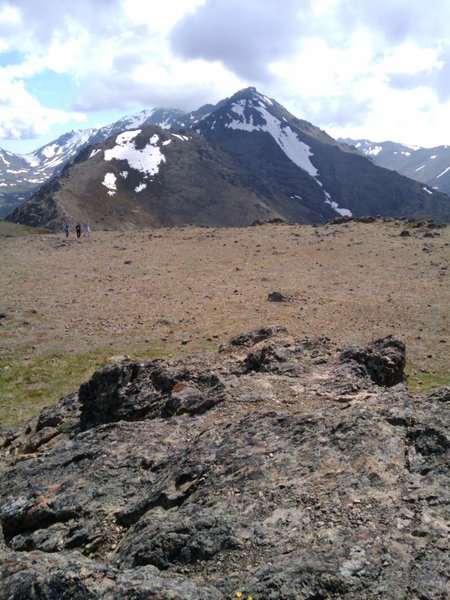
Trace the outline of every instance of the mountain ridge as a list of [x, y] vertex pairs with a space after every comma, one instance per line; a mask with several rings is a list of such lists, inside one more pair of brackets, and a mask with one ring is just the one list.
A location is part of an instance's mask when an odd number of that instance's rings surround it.
[[450, 195], [450, 145], [443, 145], [430, 148], [410, 146], [391, 141], [376, 142], [366, 139], [360, 139], [342, 138], [341, 141], [354, 147], [363, 154], [371, 158], [377, 165], [394, 170], [401, 174], [425, 184], [431, 188]]
[[[95, 129], [73, 130], [68, 132], [30, 153], [23, 155], [16, 155], [0, 149], [0, 217], [6, 215], [12, 207], [16, 207], [33, 195], [41, 185], [47, 182], [51, 178], [60, 174], [65, 165], [73, 160], [80, 151], [88, 145], [102, 142], [112, 135], [117, 134], [125, 130], [148, 125], [158, 125], [163, 128], [182, 128], [186, 127], [185, 121], [188, 121], [188, 114], [176, 109], [168, 109], [156, 108], [152, 110], [144, 110], [134, 115], [126, 116], [111, 124]], [[14, 181], [8, 175], [8, 163], [13, 159], [26, 174], [25, 181], [20, 180], [20, 187], [15, 191]], [[8, 191], [2, 191], [2, 187], [7, 187]]]
[[[250, 214], [256, 218], [275, 216], [302, 223], [322, 222], [336, 216], [355, 216], [380, 215], [392, 217], [432, 218], [445, 221], [450, 220], [450, 198], [395, 173], [376, 166], [352, 146], [330, 137], [327, 133], [310, 123], [294, 116], [281, 105], [253, 88], [246, 88], [214, 105], [206, 105], [189, 114], [174, 110], [156, 109], [122, 119], [97, 131], [88, 130], [79, 135], [69, 134], [62, 138], [63, 146], [50, 145], [28, 157], [29, 162], [41, 160], [61, 176], [59, 183], [51, 188], [44, 186], [31, 199], [8, 216], [9, 220], [58, 228], [65, 219], [96, 221], [101, 226], [117, 227], [128, 220], [134, 226], [163, 225], [190, 223], [220, 226], [249, 224]], [[74, 185], [66, 195], [79, 202], [81, 195], [96, 197], [105, 192], [98, 180], [103, 177], [120, 181], [121, 169], [106, 172], [97, 158], [98, 174], [91, 169], [93, 152], [98, 153], [112, 166], [116, 159], [127, 174], [131, 166], [126, 159], [128, 155], [138, 156], [146, 146], [150, 153], [162, 155], [156, 178], [160, 186], [157, 193], [156, 179], [139, 200], [146, 198], [145, 211], [148, 218], [137, 222], [122, 210], [127, 202], [129, 211], [143, 211], [144, 205], [140, 202], [136, 208], [128, 202], [145, 188], [128, 188], [128, 196], [118, 194], [113, 203], [121, 197], [120, 223], [113, 223], [106, 207], [98, 222], [97, 212], [85, 202], [83, 214], [75, 213], [67, 199], [62, 200], [70, 174], [83, 172], [80, 166], [84, 160], [86, 173], [80, 176], [80, 181], [91, 171], [91, 190], [77, 191]], [[165, 153], [173, 141], [183, 156], [181, 170], [166, 162]], [[224, 207], [215, 216], [208, 202], [217, 195], [226, 199], [226, 204], [234, 215], [226, 215]], [[206, 144], [193, 153], [187, 150], [195, 136], [203, 138]], [[56, 199], [61, 203], [57, 212], [39, 209], [39, 202], [49, 205]], [[224, 191], [231, 180], [235, 195], [240, 198], [240, 207], [231, 199], [230, 190]], [[113, 145], [118, 148], [126, 138], [126, 148], [116, 149], [113, 162], [107, 160]], [[150, 143], [151, 136], [162, 137], [158, 150]], [[183, 152], [176, 139], [191, 140]], [[163, 207], [162, 198], [175, 211], [172, 216]], [[144, 180], [134, 172], [140, 168], [133, 170], [138, 185], [144, 185]], [[195, 184], [193, 195], [189, 183], [194, 173]], [[202, 164], [211, 170], [201, 176]], [[205, 218], [201, 211], [209, 211], [211, 217]], [[44, 200], [46, 192], [57, 194]], [[171, 131], [173, 135], [164, 137], [163, 131]], [[183, 194], [176, 194], [177, 188], [183, 188]], [[62, 176], [65, 163], [69, 170]], [[186, 156], [195, 161], [190, 166]], [[142, 131], [146, 132], [147, 138], [140, 137]], [[151, 217], [152, 210], [160, 215]], [[71, 158], [64, 163], [62, 156]], [[121, 184], [122, 192], [128, 187]], [[157, 127], [153, 132], [146, 128]]]

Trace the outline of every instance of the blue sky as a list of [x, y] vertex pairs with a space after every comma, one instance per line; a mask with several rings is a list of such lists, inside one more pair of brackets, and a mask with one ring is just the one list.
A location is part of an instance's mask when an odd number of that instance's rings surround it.
[[250, 0], [93, 0], [0, 0], [0, 148], [19, 153], [28, 153], [70, 130], [105, 125], [123, 116], [159, 106], [190, 110], [208, 102], [215, 102], [250, 84], [281, 103], [294, 115], [312, 122], [332, 135], [382, 141], [388, 139], [412, 145], [432, 146], [450, 144], [450, 67], [450, 0], [434, 0], [432, 5], [417, 0]]

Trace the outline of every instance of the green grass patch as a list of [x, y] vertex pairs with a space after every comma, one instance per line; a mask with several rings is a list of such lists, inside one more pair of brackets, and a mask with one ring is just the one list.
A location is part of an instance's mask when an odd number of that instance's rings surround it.
[[94, 371], [112, 362], [112, 357], [127, 355], [134, 360], [141, 360], [146, 358], [166, 357], [170, 354], [163, 349], [147, 346], [126, 350], [112, 346], [104, 347], [99, 347], [87, 353], [80, 354], [58, 351], [26, 358], [19, 354], [5, 356], [0, 359], [0, 428], [11, 427], [36, 414], [45, 406], [55, 403], [63, 396], [78, 389], [81, 383], [88, 380]]
[[12, 223], [4, 220], [0, 220], [0, 238], [15, 237], [27, 236], [31, 235], [44, 234], [48, 234], [50, 231], [44, 228], [29, 227], [29, 226]]
[[430, 372], [426, 373], [408, 374], [408, 387], [411, 392], [414, 393], [426, 392], [434, 388], [445, 387], [450, 385], [450, 375], [447, 373], [435, 373]]

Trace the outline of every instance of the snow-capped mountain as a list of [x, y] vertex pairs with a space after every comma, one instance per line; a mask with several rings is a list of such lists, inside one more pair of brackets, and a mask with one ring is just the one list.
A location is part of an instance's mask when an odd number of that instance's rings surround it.
[[[283, 154], [283, 161], [287, 159], [298, 167], [284, 184], [286, 188], [291, 188], [289, 193], [297, 208], [300, 200], [302, 204], [307, 204], [307, 196], [315, 202], [320, 198], [322, 202], [329, 205], [338, 215], [351, 216], [351, 210], [333, 200], [321, 181], [321, 175], [312, 161], [313, 151], [308, 143], [311, 138], [339, 148], [340, 144], [323, 131], [306, 121], [296, 118], [277, 102], [260, 93], [254, 88], [246, 88], [225, 101], [214, 111], [205, 117], [195, 126], [195, 130], [216, 143], [232, 154], [236, 154], [239, 162], [243, 161], [257, 175], [261, 166], [253, 153], [241, 157], [239, 150], [242, 146], [236, 141], [243, 138], [238, 132], [253, 133], [252, 142], [257, 147], [257, 137], [267, 142], [268, 135], [276, 145], [272, 150], [277, 154], [278, 148]], [[304, 180], [301, 185], [296, 180], [300, 177]], [[344, 151], [348, 152], [348, 148], [343, 146]], [[246, 146], [243, 153], [247, 154]]]
[[380, 166], [394, 170], [401, 174], [421, 182], [433, 189], [450, 195], [450, 146], [446, 145], [431, 148], [413, 147], [390, 141], [374, 142], [364, 139], [355, 140], [348, 138], [340, 140], [354, 147], [367, 156], [371, 157], [375, 163]]
[[[380, 167], [353, 147], [336, 140], [310, 123], [295, 117], [276, 101], [260, 93], [254, 88], [247, 88], [213, 106], [208, 105], [190, 114], [166, 110], [145, 111], [101, 129], [84, 134], [78, 144], [78, 154], [72, 155], [58, 179], [46, 185], [8, 218], [24, 223], [57, 227], [66, 219], [89, 220], [109, 227], [190, 223], [214, 225], [246, 225], [255, 216], [278, 216], [301, 223], [323, 222], [339, 215], [360, 216], [375, 215], [430, 218], [450, 222], [450, 198], [427, 186]], [[71, 134], [59, 144], [50, 145], [32, 155], [48, 161], [52, 168], [61, 169], [63, 162], [56, 164], [67, 148], [67, 157], [76, 145]], [[150, 166], [159, 157], [155, 174]]]
[[60, 177], [54, 178], [46, 184], [24, 204], [6, 218], [11, 221], [45, 226], [58, 230], [65, 221], [72, 223], [89, 221], [94, 227], [107, 229], [185, 224], [218, 225], [225, 226], [248, 225], [259, 219], [267, 219], [283, 216], [244, 183], [248, 178], [245, 171], [236, 166], [225, 153], [214, 147], [202, 136], [192, 131], [181, 133], [154, 126], [129, 130], [110, 137], [104, 142], [92, 145], [81, 151], [74, 161], [65, 167]]
[[157, 125], [163, 128], [183, 129], [189, 126], [195, 119], [194, 113], [190, 115], [178, 110], [155, 109], [142, 111], [135, 115], [125, 117], [112, 124], [96, 129], [88, 129], [68, 132], [50, 143], [39, 148], [35, 152], [25, 155], [16, 155], [0, 149], [0, 217], [4, 216], [31, 196], [44, 183], [54, 176], [59, 175], [66, 164], [72, 161], [79, 152], [88, 145], [102, 142], [111, 136], [126, 130], [153, 125]]
[[[236, 163], [247, 168], [250, 173], [260, 181], [261, 189], [274, 196], [275, 201], [282, 204], [282, 209], [286, 215], [295, 220], [308, 218], [307, 211], [320, 212], [320, 207], [327, 203], [337, 214], [360, 216], [369, 215], [434, 217], [438, 220], [450, 220], [449, 198], [394, 172], [377, 167], [349, 145], [335, 140], [323, 131], [308, 122], [295, 117], [276, 101], [265, 96], [253, 88], [240, 91], [220, 104], [217, 108], [199, 122], [195, 129], [235, 159]], [[278, 199], [278, 194], [289, 198], [291, 203]]]

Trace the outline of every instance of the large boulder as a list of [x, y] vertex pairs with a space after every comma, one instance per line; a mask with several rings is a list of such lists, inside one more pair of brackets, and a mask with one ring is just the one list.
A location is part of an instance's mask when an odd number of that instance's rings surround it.
[[0, 546], [1, 568], [0, 600], [19, 599], [222, 598], [238, 597], [273, 600], [320, 598], [422, 598], [441, 600], [446, 597], [449, 567], [448, 541], [449, 471], [449, 389], [441, 389], [421, 397], [412, 397], [403, 381], [404, 346], [392, 338], [377, 341], [365, 348], [340, 352], [327, 337], [316, 340], [291, 338], [282, 328], [267, 328], [235, 338], [216, 355], [115, 365], [99, 371], [80, 390], [3, 437], [3, 473], [0, 490]]

